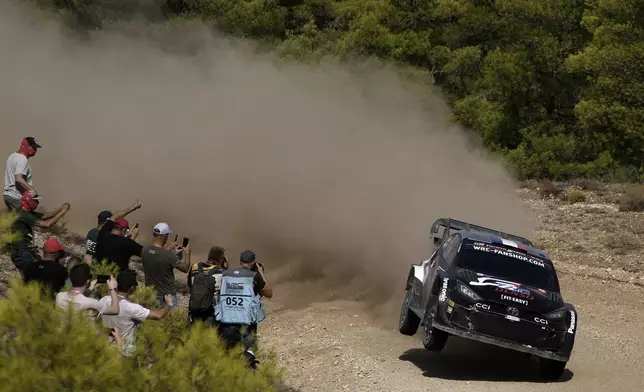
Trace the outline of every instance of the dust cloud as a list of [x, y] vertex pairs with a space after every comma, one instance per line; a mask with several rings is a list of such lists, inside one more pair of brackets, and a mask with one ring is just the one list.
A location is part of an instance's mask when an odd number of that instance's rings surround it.
[[[0, 9], [0, 99], [1, 153], [5, 156], [17, 149], [21, 138], [32, 134], [44, 146], [32, 160], [35, 184], [49, 209], [70, 201], [69, 225], [83, 233], [94, 225], [99, 210], [123, 208], [140, 199], [144, 207], [128, 219], [140, 223], [146, 235], [156, 221], [168, 221], [175, 232], [191, 238], [196, 252], [202, 254], [213, 244], [225, 245], [233, 263], [244, 248], [254, 249], [266, 267], [268, 277], [277, 285], [276, 300], [291, 307], [332, 298], [372, 299], [368, 304], [398, 304], [409, 265], [429, 255], [428, 228], [437, 217], [451, 217], [531, 236], [534, 222], [516, 197], [512, 180], [502, 167], [468, 140], [460, 129], [448, 123], [446, 106], [437, 95], [429, 107], [385, 66], [356, 77], [350, 69], [329, 61], [316, 67], [281, 63], [272, 57], [256, 54], [240, 43], [203, 33], [184, 35], [199, 42], [200, 52], [187, 56], [164, 52], [158, 42], [105, 31], [82, 43], [67, 36], [56, 22], [23, 12], [4, 0]], [[183, 34], [179, 31], [172, 36], [172, 45], [181, 47]]]

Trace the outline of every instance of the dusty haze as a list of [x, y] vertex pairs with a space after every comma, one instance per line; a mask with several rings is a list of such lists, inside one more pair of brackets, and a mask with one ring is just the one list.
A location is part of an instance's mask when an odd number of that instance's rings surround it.
[[176, 233], [191, 237], [199, 254], [215, 243], [226, 246], [233, 261], [243, 248], [253, 248], [266, 265], [268, 276], [279, 282], [312, 279], [300, 292], [275, 292], [278, 297], [292, 296], [293, 305], [329, 297], [329, 293], [366, 296], [378, 290], [377, 302], [398, 301], [409, 264], [426, 256], [429, 248], [428, 228], [434, 219], [447, 216], [530, 235], [534, 225], [516, 197], [512, 181], [499, 164], [467, 144], [460, 129], [448, 126], [446, 108], [439, 98], [428, 108], [391, 73], [383, 69], [358, 80], [341, 67], [330, 63], [314, 68], [288, 65], [254, 54], [220, 38], [199, 36], [206, 49], [191, 58], [163, 53], [156, 45], [110, 33], [97, 37], [93, 42], [81, 44], [64, 37], [56, 24], [34, 23], [3, 0], [0, 12], [0, 97], [1, 153], [6, 156], [17, 148], [21, 138], [33, 134], [44, 147], [32, 161], [34, 183], [50, 209], [68, 200], [73, 206], [67, 222], [83, 233], [95, 224], [97, 211], [124, 207], [139, 199], [145, 207], [128, 219], [141, 224], [145, 234], [156, 221], [168, 221]]

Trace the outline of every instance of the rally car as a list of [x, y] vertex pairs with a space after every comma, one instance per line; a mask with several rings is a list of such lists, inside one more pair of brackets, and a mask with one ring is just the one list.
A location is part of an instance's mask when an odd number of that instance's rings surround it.
[[400, 313], [399, 330], [401, 334], [412, 336], [423, 325], [422, 342], [427, 350], [438, 352], [442, 350], [449, 336], [453, 335], [534, 355], [539, 359], [541, 377], [551, 380], [558, 379], [562, 374], [571, 355], [578, 326], [578, 315], [573, 305], [564, 301], [561, 295], [558, 278], [552, 262], [544, 251], [535, 248], [531, 241], [522, 237], [448, 218], [441, 218], [433, 223], [431, 230], [434, 241], [431, 257], [419, 264], [412, 264], [405, 286], [406, 293]]

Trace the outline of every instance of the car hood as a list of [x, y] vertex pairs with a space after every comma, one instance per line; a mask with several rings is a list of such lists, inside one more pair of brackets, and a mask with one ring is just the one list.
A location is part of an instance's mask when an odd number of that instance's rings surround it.
[[563, 307], [563, 300], [560, 294], [542, 289], [518, 283], [499, 277], [487, 275], [464, 269], [459, 269], [457, 272], [458, 279], [469, 287], [486, 301], [528, 310], [537, 313], [543, 314]]

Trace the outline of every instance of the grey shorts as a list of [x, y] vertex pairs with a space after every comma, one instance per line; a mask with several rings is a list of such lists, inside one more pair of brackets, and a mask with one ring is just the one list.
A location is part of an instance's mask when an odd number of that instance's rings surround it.
[[20, 199], [16, 199], [12, 197], [5, 195], [3, 195], [4, 202], [7, 208], [7, 210], [12, 211], [16, 211], [20, 209], [20, 204], [21, 200]]

